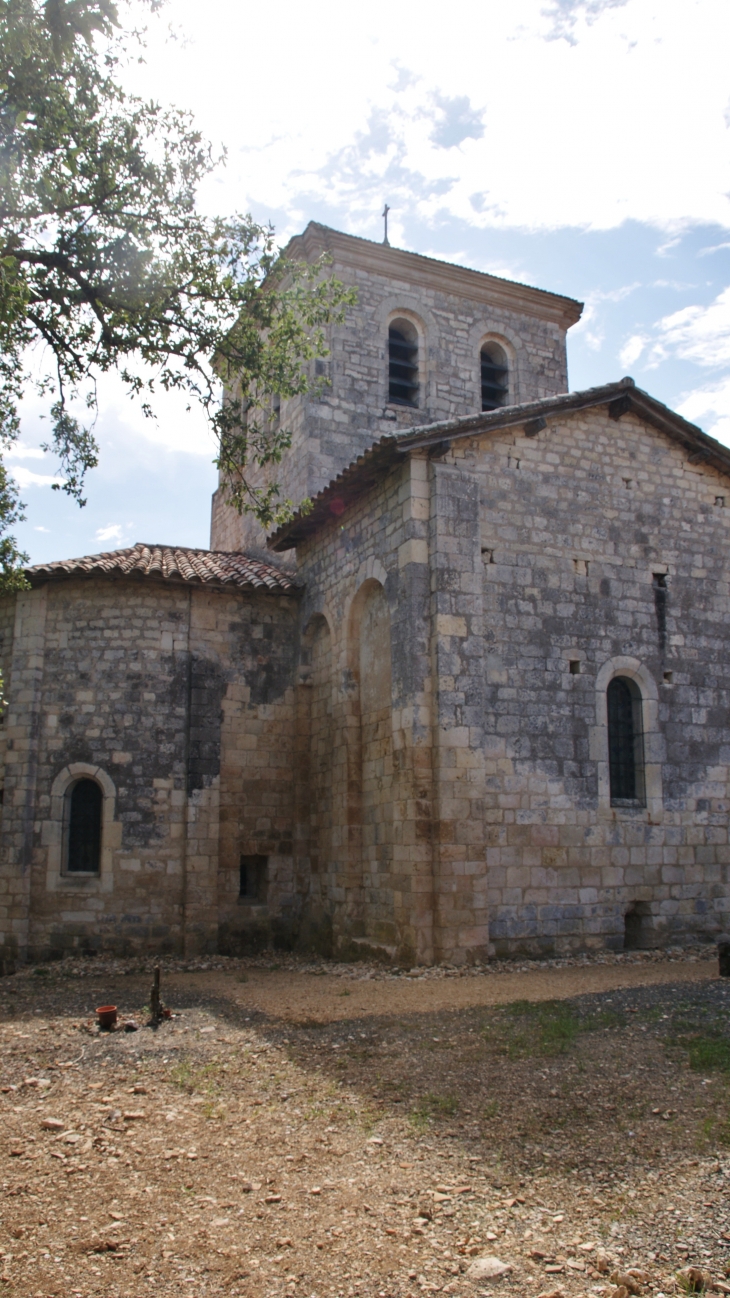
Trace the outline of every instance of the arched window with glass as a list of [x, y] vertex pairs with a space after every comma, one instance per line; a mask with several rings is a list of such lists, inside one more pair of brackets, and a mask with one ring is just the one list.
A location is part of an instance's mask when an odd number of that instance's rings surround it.
[[612, 806], [646, 806], [646, 801], [642, 715], [642, 695], [636, 683], [632, 678], [618, 675], [610, 681], [607, 691], [607, 704], [610, 800]]
[[74, 783], [67, 794], [67, 848], [66, 871], [71, 874], [100, 874], [101, 861], [103, 792], [99, 784], [91, 778], [81, 778]]

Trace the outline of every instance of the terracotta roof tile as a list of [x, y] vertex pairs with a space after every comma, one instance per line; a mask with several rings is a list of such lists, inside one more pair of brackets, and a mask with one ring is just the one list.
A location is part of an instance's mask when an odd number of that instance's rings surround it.
[[25, 573], [33, 585], [50, 580], [79, 576], [147, 578], [167, 581], [244, 589], [265, 589], [279, 593], [288, 592], [297, 588], [298, 583], [293, 575], [274, 565], [239, 552], [220, 552], [138, 543], [131, 547], [79, 558], [36, 565], [27, 569]]

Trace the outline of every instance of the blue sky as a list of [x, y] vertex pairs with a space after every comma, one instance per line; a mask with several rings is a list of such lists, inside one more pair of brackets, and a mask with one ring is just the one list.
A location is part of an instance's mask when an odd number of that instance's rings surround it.
[[[272, 221], [282, 242], [312, 219], [370, 238], [382, 238], [382, 202], [391, 205], [391, 243], [564, 293], [586, 302], [583, 321], [569, 333], [569, 386], [580, 388], [632, 374], [637, 383], [730, 445], [730, 7], [725, 0], [557, 0], [453, 0], [449, 7], [414, 8], [373, 0], [366, 6], [345, 6], [338, 0], [282, 0], [274, 9], [226, 0], [171, 0], [151, 29], [146, 65], [129, 67], [129, 88], [191, 109], [210, 140], [227, 147], [228, 164], [207, 181], [200, 203], [209, 211], [247, 210]], [[100, 465], [89, 477], [85, 510], [51, 489], [56, 466], [37, 449], [44, 436], [43, 409], [30, 398], [24, 412], [22, 443], [12, 461], [29, 513], [18, 534], [34, 562], [108, 549], [140, 540], [204, 546], [208, 544], [213, 447], [203, 423], [170, 401], [158, 404], [155, 424], [145, 420], [113, 378], [101, 388]]]

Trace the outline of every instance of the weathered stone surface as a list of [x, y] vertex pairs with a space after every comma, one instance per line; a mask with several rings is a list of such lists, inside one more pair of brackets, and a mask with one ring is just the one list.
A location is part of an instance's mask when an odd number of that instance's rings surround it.
[[[37, 569], [32, 590], [0, 600], [0, 655], [8, 701], [0, 745], [4, 774], [0, 876], [0, 945], [3, 959], [96, 949], [234, 952], [272, 939], [350, 958], [374, 955], [408, 966], [594, 947], [651, 946], [718, 934], [727, 926], [730, 786], [729, 551], [730, 453], [624, 381], [601, 390], [565, 395], [565, 331], [578, 309], [568, 300], [341, 236], [331, 237], [335, 273], [359, 287], [359, 304], [332, 336], [331, 388], [282, 410], [295, 435], [281, 481], [295, 500], [340, 474], [307, 517], [273, 539], [278, 547], [296, 539], [297, 579], [257, 557], [220, 553], [243, 543], [243, 524], [217, 501], [212, 524], [217, 554], [148, 547]], [[629, 678], [637, 690], [643, 796], [626, 805], [609, 797], [607, 688], [615, 674]], [[97, 781], [104, 794], [101, 872], [94, 878], [69, 874], [65, 867], [68, 792], [79, 777]], [[418, 408], [390, 406], [387, 388], [387, 327], [400, 311], [420, 329], [422, 382]], [[510, 359], [510, 396], [521, 408], [479, 416], [479, 346], [484, 337], [501, 337]], [[351, 472], [346, 465], [380, 437], [418, 427], [414, 438], [384, 441]], [[327, 234], [315, 227], [296, 253], [314, 254]]]

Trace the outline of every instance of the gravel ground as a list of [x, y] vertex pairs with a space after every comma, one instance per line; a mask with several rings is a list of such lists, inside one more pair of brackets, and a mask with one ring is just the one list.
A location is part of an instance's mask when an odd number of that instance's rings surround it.
[[[144, 1027], [151, 973], [137, 962], [68, 961], [0, 980], [2, 1214], [0, 1222], [0, 1292], [30, 1298], [249, 1295], [253, 1298], [401, 1298], [439, 1292], [451, 1295], [654, 1295], [687, 1292], [690, 1265], [724, 1293], [730, 1234], [730, 1030], [727, 1017], [729, 989], [701, 950], [660, 956], [633, 955], [411, 974], [282, 958], [163, 964], [163, 994], [175, 1015], [156, 1030]], [[98, 1034], [93, 1007], [113, 1002], [140, 1024], [139, 1031]]]

